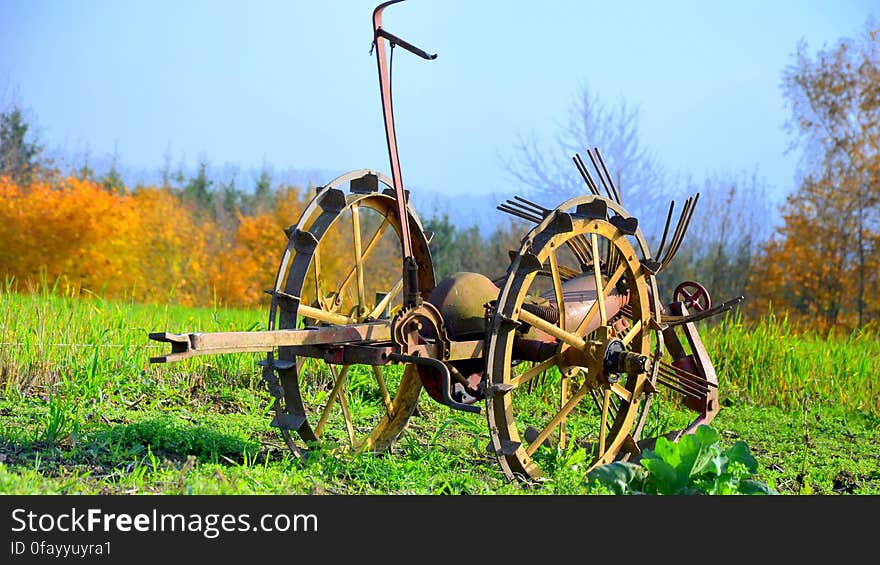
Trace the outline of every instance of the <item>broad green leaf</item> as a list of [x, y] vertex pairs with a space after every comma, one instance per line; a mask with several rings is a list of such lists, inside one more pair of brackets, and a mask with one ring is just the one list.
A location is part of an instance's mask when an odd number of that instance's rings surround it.
[[679, 475], [674, 467], [664, 460], [659, 458], [652, 458], [650, 459], [642, 459], [641, 463], [650, 473], [647, 482], [653, 489], [662, 494], [676, 494], [687, 485], [687, 481], [681, 481]]
[[706, 445], [712, 445], [718, 443], [720, 439], [718, 432], [712, 427], [702, 423], [696, 430], [693, 435], [698, 438], [701, 444]]
[[680, 462], [679, 447], [677, 443], [671, 441], [664, 437], [659, 437], [653, 450], [646, 450], [646, 454], [642, 456], [649, 459], [656, 458], [664, 461], [672, 467], [678, 466]]
[[618, 495], [638, 493], [646, 474], [644, 469], [634, 464], [623, 462], [613, 462], [594, 469], [587, 475], [588, 479], [597, 481]]
[[727, 471], [729, 464], [729, 459], [725, 453], [720, 453], [720, 449], [714, 455], [708, 465], [705, 471], [719, 477]]
[[744, 479], [739, 482], [739, 493], [747, 495], [774, 495], [778, 494], [777, 492], [766, 484], [752, 479]]
[[753, 474], [757, 473], [758, 469], [758, 464], [756, 459], [752, 455], [746, 443], [742, 441], [737, 441], [734, 445], [729, 448], [725, 453], [730, 460], [741, 463]]

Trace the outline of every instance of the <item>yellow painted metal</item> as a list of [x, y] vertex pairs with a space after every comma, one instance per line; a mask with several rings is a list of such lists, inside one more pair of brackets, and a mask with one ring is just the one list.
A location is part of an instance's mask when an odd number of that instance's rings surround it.
[[329, 416], [332, 406], [344, 385], [345, 380], [350, 369], [350, 365], [344, 366], [341, 372], [337, 373], [333, 366], [329, 364], [329, 368], [334, 378], [334, 386], [327, 397], [327, 401], [324, 408], [317, 425], [314, 430], [317, 437], [320, 438], [327, 420]]
[[373, 366], [373, 372], [380, 390], [386, 409], [387, 416], [393, 416], [394, 411], [392, 402], [385, 380], [382, 368], [381, 366]]
[[363, 258], [362, 257], [361, 232], [359, 206], [354, 203], [349, 210], [351, 210], [354, 252], [358, 304], [357, 311], [357, 316], [359, 319], [367, 313], [366, 308]]
[[524, 322], [566, 343], [575, 348], [583, 350], [586, 346], [586, 341], [575, 334], [570, 333], [551, 323], [521, 308], [518, 312], [519, 320]]
[[550, 435], [555, 427], [575, 408], [582, 398], [586, 395], [590, 388], [589, 383], [584, 383], [571, 397], [538, 435], [529, 445], [525, 451], [527, 455], [531, 456], [534, 452]]
[[[602, 281], [602, 275], [599, 260], [599, 254], [598, 239], [596, 233], [591, 233], [590, 236], [592, 251], [593, 266], [597, 297], [604, 297]], [[595, 300], [598, 305], [601, 325], [605, 325], [608, 321], [605, 304], [604, 300]]]
[[[499, 321], [497, 335], [490, 334], [487, 344], [489, 384], [502, 383], [513, 386], [508, 393], [487, 398], [493, 442], [498, 450], [499, 462], [509, 478], [524, 475], [537, 478], [542, 472], [532, 456], [559, 427], [560, 445], [579, 443], [601, 449], [589, 464], [591, 468], [614, 460], [627, 440], [633, 442], [634, 425], [644, 404], [648, 381], [645, 373], [626, 375], [618, 382], [609, 382], [604, 373], [603, 355], [610, 340], [625, 338], [626, 350], [642, 355], [650, 354], [655, 332], [649, 330], [655, 318], [652, 305], [656, 291], [649, 295], [648, 286], [655, 286], [651, 274], [643, 270], [629, 238], [607, 220], [572, 217], [572, 230], [545, 235], [540, 231], [553, 228], [551, 222], [545, 221], [523, 240], [521, 255], [532, 254], [540, 264], [550, 264], [551, 276], [561, 278], [564, 268], [554, 260], [555, 250], [571, 242], [586, 242], [597, 291], [597, 298], [575, 329], [561, 327], [523, 309], [522, 305], [528, 295], [543, 291], [530, 290], [537, 273], [512, 269], [498, 300], [496, 319], [507, 317], [526, 323], [560, 341], [556, 355], [518, 375], [513, 369], [513, 342], [517, 328], [508, 329]], [[527, 442], [523, 436], [526, 425], [534, 425], [534, 416], [526, 416], [521, 428], [518, 414], [534, 401], [519, 406], [516, 399], [530, 393], [522, 385], [555, 365], [561, 371], [561, 381], [555, 385], [559, 399], [536, 438], [529, 433]], [[625, 281], [626, 290], [617, 290], [628, 295], [633, 329], [623, 335], [617, 333], [608, 316], [614, 312], [605, 309], [605, 302], [620, 284]], [[588, 435], [574, 435], [574, 428], [569, 421], [576, 413], [580, 419], [588, 416], [584, 410], [574, 411], [578, 402], [588, 394], [592, 397], [598, 410], [592, 438]], [[599, 254], [604, 248], [609, 258], [610, 275], [602, 272]], [[586, 340], [586, 327], [595, 327], [597, 314], [601, 325]], [[634, 238], [645, 249], [643, 238], [638, 233]], [[557, 281], [553, 279], [553, 295], [557, 294]], [[568, 392], [573, 386], [577, 389], [568, 397]], [[579, 425], [578, 430], [590, 429]]]
[[598, 454], [600, 458], [606, 453], [607, 419], [611, 396], [611, 388], [603, 388], [603, 402], [601, 412], [600, 421]]
[[548, 369], [559, 364], [556, 355], [536, 365], [517, 376], [510, 379], [508, 384], [517, 387], [521, 386], [533, 378], [539, 375]]
[[[382, 222], [373, 235], [361, 255], [361, 264], [365, 261], [376, 246], [380, 240], [383, 233], [390, 225], [387, 213]], [[338, 290], [338, 294], [342, 294], [347, 289], [349, 284], [354, 278], [357, 271], [357, 265], [354, 265], [343, 280]], [[341, 304], [341, 301], [334, 304], [332, 310], [336, 311]]]
[[345, 325], [357, 323], [357, 320], [343, 315], [312, 307], [304, 304], [300, 304], [297, 311], [298, 314], [306, 318], [310, 318], [322, 322], [338, 325]]

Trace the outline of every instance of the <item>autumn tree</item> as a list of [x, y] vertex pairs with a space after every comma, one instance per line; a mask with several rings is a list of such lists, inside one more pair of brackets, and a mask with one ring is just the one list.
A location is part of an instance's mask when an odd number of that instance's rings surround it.
[[880, 27], [870, 21], [857, 39], [843, 38], [835, 45], [821, 49], [813, 56], [804, 42], [798, 44], [794, 63], [783, 72], [783, 89], [792, 114], [786, 125], [793, 138], [792, 148], [801, 151], [798, 189], [786, 199], [782, 209], [783, 223], [764, 251], [763, 268], [754, 274], [752, 286], [762, 292], [764, 301], [788, 308], [796, 315], [814, 320], [820, 327], [861, 326], [880, 317], [880, 293], [878, 287], [878, 235], [880, 231]]

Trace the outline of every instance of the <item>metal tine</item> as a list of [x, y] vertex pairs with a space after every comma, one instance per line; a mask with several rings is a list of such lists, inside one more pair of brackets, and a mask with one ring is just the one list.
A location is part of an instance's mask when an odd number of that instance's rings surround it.
[[580, 275], [580, 272], [565, 265], [559, 264], [559, 272], [560, 276], [563, 280], [563, 281], [572, 279]]
[[[514, 194], [514, 199], [527, 205], [545, 214], [550, 212], [551, 210], [540, 205], [534, 202], [520, 196]], [[512, 201], [508, 200], [507, 203], [512, 203]]]
[[680, 388], [676, 385], [664, 379], [662, 375], [658, 375], [658, 379], [657, 382], [685, 396], [692, 398], [698, 399], [702, 399], [703, 397], [687, 390]]
[[622, 205], [622, 203], [619, 192], [616, 187], [609, 173], [604, 160], [598, 148], [594, 146], [594, 151], [597, 156], [610, 186], [614, 195], [614, 199], [617, 203]]
[[[667, 265], [676, 254], [683, 240], [688, 228], [700, 195], [698, 192], [690, 201], [689, 206], [687, 206], [687, 212], [683, 223], [679, 222], [681, 228], [675, 243], [674, 247], [671, 247], [670, 251], [664, 259], [663, 266]], [[676, 231], [679, 232], [678, 228]]]
[[676, 224], [673, 234], [670, 240], [668, 249], [661, 260], [661, 264], [665, 267], [668, 263], [672, 253], [680, 234], [682, 225], [689, 209], [692, 197], [688, 197], [685, 202]]
[[575, 256], [579, 262], [583, 265], [588, 264], [588, 258], [584, 255], [582, 250], [578, 247], [573, 238], [565, 242], [569, 249]]
[[688, 228], [695, 209], [696, 204], [699, 197], [699, 192], [693, 198], [692, 196], [687, 212], [685, 216], [684, 224], [682, 227], [681, 232], [676, 242], [675, 251], [677, 251], [683, 241], [685, 235]]
[[537, 210], [531, 207], [519, 202], [512, 200], [508, 200], [503, 204], [508, 207], [516, 209], [528, 214], [533, 215], [539, 216], [542, 218], [546, 218], [546, 213], [542, 210]]
[[659, 370], [672, 374], [679, 378], [696, 383], [700, 385], [717, 388], [718, 385], [703, 379], [697, 375], [663, 361], [661, 360]]
[[598, 163], [596, 158], [590, 150], [587, 151], [594, 168], [596, 171], [600, 181], [607, 194], [610, 199], [614, 200], [611, 191], [602, 174]]
[[583, 267], [592, 263], [592, 257], [588, 246], [586, 246], [583, 236], [580, 234], [573, 237], [566, 242], [571, 249], [577, 249], [576, 255], [581, 262]]
[[686, 226], [686, 222], [693, 198], [694, 197], [690, 197], [685, 200], [683, 208], [680, 214], [674, 231], [667, 250], [661, 261], [661, 269], [666, 267], [671, 260], [677, 250], [677, 247], [681, 239], [683, 226]]
[[662, 322], [668, 327], [675, 326], [698, 321], [727, 311], [731, 309], [737, 304], [744, 300], [744, 296], [740, 295], [739, 297], [711, 307], [710, 309], [685, 316], [662, 317]]
[[[592, 389], [589, 391], [594, 404], [598, 411], [601, 413], [602, 409], [602, 404], [599, 400], [596, 389]], [[616, 404], [612, 401], [609, 406], [609, 415], [612, 420], [616, 419], [619, 408]]]
[[599, 196], [600, 192], [598, 188], [588, 172], [584, 163], [580, 155], [576, 153], [573, 160], [578, 170], [591, 192], [595, 195]]
[[503, 205], [496, 206], [498, 210], [505, 212], [522, 219], [536, 223], [540, 223], [542, 219], [514, 208], [501, 204]]
[[670, 205], [663, 232], [661, 239], [661, 241], [656, 253], [656, 257], [660, 257], [662, 255], [663, 249], [665, 245], [668, 232], [670, 225], [671, 219], [675, 204], [674, 200], [670, 201]]
[[660, 371], [658, 375], [672, 381], [673, 382], [686, 389], [696, 393], [704, 394], [708, 394], [709, 388], [698, 383], [680, 378], [678, 375], [664, 371]]

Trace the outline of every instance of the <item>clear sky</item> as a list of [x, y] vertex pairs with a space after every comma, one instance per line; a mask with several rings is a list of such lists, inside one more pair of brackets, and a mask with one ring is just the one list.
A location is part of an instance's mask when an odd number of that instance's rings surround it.
[[[533, 133], [551, 142], [584, 84], [610, 104], [622, 97], [639, 108], [642, 139], [667, 170], [700, 176], [714, 172], [756, 171], [778, 195], [791, 190], [796, 157], [784, 155], [788, 139], [781, 127], [787, 115], [779, 80], [800, 39], [814, 49], [860, 33], [869, 15], [878, 16], [878, 4], [862, 0], [790, 1], [777, 0], [630, 2], [409, 0], [386, 11], [386, 29], [440, 56], [431, 63], [397, 50], [394, 65], [394, 95], [404, 180], [411, 189], [462, 195], [509, 194], [519, 190], [502, 161], [512, 155], [518, 133]], [[325, 171], [328, 175], [365, 167], [388, 171], [374, 56], [370, 57], [372, 1], [194, 1], [0, 0], [0, 101], [17, 100], [33, 116], [43, 141], [50, 149], [100, 159], [117, 152], [123, 167], [158, 172], [166, 156], [192, 167], [200, 157], [209, 160], [214, 171], [227, 167]]]

